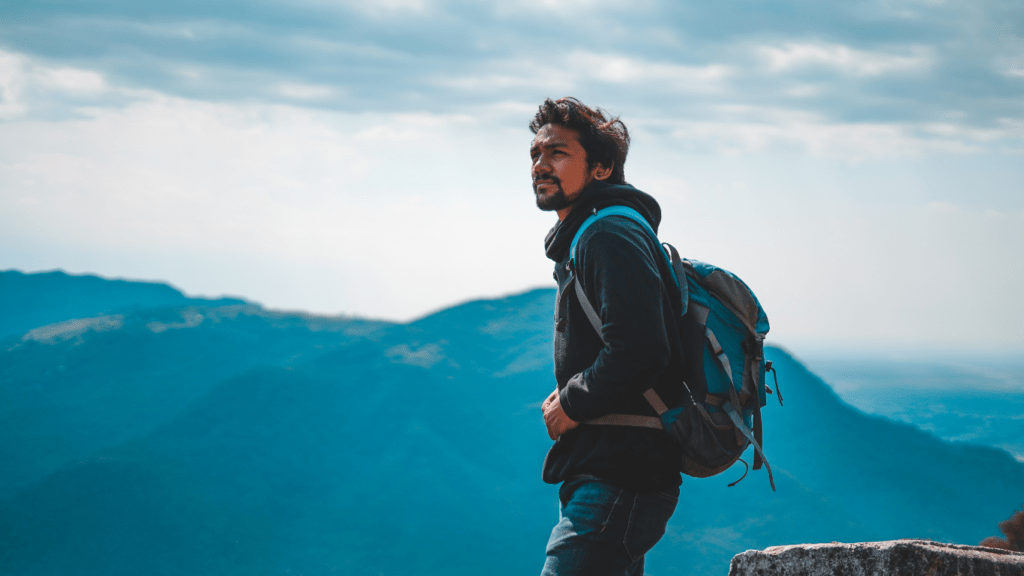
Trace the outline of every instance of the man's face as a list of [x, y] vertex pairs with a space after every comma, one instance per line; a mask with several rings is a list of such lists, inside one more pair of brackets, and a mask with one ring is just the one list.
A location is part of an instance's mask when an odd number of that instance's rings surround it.
[[560, 217], [564, 217], [572, 203], [576, 200], [583, 188], [596, 178], [601, 179], [606, 178], [610, 171], [598, 166], [588, 169], [586, 153], [579, 142], [577, 131], [559, 125], [545, 124], [537, 133], [530, 149], [532, 164], [531, 174], [537, 205], [541, 210], [558, 210]]

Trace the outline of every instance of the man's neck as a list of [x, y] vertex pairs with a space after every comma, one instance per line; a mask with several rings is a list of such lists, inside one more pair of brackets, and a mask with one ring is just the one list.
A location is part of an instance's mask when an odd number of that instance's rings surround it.
[[595, 182], [595, 178], [589, 177], [570, 205], [562, 209], [556, 211], [560, 221], [564, 221], [574, 207], [584, 195], [588, 187]]

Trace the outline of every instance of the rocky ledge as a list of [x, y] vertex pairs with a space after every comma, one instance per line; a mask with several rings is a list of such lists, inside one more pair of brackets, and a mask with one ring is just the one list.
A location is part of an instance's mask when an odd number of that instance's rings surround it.
[[751, 550], [735, 556], [731, 562], [729, 576], [915, 576], [1024, 576], [1024, 553], [981, 547], [939, 543], [927, 540], [904, 539], [892, 541], [846, 544], [840, 543], [781, 546], [768, 548], [763, 551]]

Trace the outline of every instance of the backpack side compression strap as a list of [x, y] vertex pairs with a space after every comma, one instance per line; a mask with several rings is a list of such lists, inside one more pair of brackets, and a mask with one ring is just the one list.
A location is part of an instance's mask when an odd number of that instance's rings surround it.
[[771, 467], [763, 453], [759, 444], [754, 437], [750, 429], [746, 426], [741, 417], [730, 403], [727, 402], [722, 405], [722, 407], [733, 422], [738, 430], [748, 439], [763, 462], [768, 473], [770, 484], [773, 491], [775, 491], [775, 487]]

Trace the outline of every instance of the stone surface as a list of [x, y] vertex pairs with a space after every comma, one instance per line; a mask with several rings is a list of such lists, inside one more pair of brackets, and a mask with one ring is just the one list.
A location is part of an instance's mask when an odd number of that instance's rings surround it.
[[731, 560], [730, 576], [1003, 576], [1024, 576], [1024, 553], [972, 546], [939, 543], [927, 540], [908, 540], [845, 544], [841, 543], [799, 545], [770, 547], [763, 551], [749, 550], [736, 556]]

